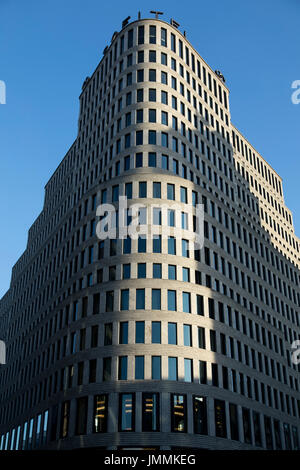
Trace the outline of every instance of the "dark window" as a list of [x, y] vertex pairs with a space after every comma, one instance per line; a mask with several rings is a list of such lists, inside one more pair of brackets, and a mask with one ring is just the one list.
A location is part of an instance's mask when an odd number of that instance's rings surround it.
[[119, 344], [128, 344], [128, 322], [120, 322], [119, 339]]
[[112, 312], [114, 307], [114, 291], [107, 291], [106, 294], [106, 312]]
[[149, 36], [149, 43], [152, 44], [156, 44], [156, 26], [152, 25], [150, 25]]
[[231, 439], [234, 440], [239, 440], [239, 436], [238, 419], [237, 405], [230, 403], [229, 404], [229, 413], [230, 421]]
[[[262, 440], [260, 422], [260, 416], [258, 412], [253, 411], [253, 419], [254, 433], [255, 445], [258, 446], [262, 446]], [[275, 430], [275, 425], [274, 427], [274, 432]]]
[[146, 198], [147, 196], [147, 183], [145, 182], [139, 182], [139, 198]]
[[139, 26], [138, 29], [138, 44], [144, 44], [144, 26]]
[[160, 344], [161, 342], [161, 322], [153, 321], [152, 324], [152, 343]]
[[145, 309], [145, 289], [137, 289], [136, 292], [136, 309]]
[[137, 321], [136, 324], [136, 331], [135, 342], [138, 343], [144, 343], [145, 341], [145, 322], [143, 321]]
[[184, 395], [171, 394], [171, 432], [187, 432], [187, 415], [186, 396]]
[[121, 290], [121, 302], [120, 309], [123, 310], [128, 310], [129, 308], [129, 289], [124, 289], [126, 290]]
[[206, 348], [205, 335], [205, 328], [201, 327], [198, 327], [198, 347], [202, 349], [204, 349]]
[[200, 359], [199, 364], [199, 383], [204, 384], [208, 383], [207, 382], [207, 366], [205, 361], [201, 361]]
[[104, 345], [111, 345], [112, 343], [112, 330], [113, 324], [111, 323], [106, 323], [104, 326]]
[[105, 393], [100, 395], [96, 395], [94, 398], [94, 405], [93, 428], [93, 432], [96, 433], [107, 432], [107, 426], [108, 404], [108, 397]]
[[162, 267], [161, 263], [153, 263], [153, 278], [156, 279], [161, 279], [162, 277]]
[[89, 383], [95, 383], [96, 381], [97, 363], [97, 359], [93, 359], [89, 361]]
[[86, 434], [87, 414], [88, 401], [88, 397], [82, 397], [78, 399], [77, 400], [76, 423], [75, 435], [79, 435]]
[[251, 432], [251, 427], [250, 410], [245, 408], [243, 408], [242, 411], [243, 422], [244, 432], [244, 439], [246, 443], [250, 444], [252, 443]]
[[152, 356], [152, 380], [161, 380], [161, 356]]
[[134, 394], [130, 393], [131, 394], [120, 394], [119, 411], [119, 430], [122, 431], [134, 431], [134, 411], [135, 405]]
[[142, 393], [142, 431], [144, 432], [159, 431], [159, 393]]
[[107, 358], [103, 358], [103, 381], [107, 381], [111, 380], [111, 357], [105, 357]]
[[61, 414], [60, 436], [62, 438], [64, 438], [68, 436], [69, 425], [70, 411], [70, 402], [68, 401], [66, 401], [62, 403]]
[[207, 433], [207, 408], [206, 399], [205, 397], [197, 396], [193, 396], [193, 413], [194, 429], [194, 433], [197, 434], [202, 434], [206, 435]]
[[216, 436], [219, 437], [226, 438], [227, 436], [226, 424], [225, 403], [223, 400], [215, 400], [214, 403], [215, 418], [215, 422]]
[[128, 360], [127, 356], [120, 356], [119, 359], [119, 366], [118, 379], [121, 380], [127, 380], [127, 374]]

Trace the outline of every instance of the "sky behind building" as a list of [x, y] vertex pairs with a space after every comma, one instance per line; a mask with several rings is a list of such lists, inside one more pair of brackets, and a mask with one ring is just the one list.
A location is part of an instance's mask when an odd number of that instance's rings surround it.
[[296, 234], [300, 237], [299, 156], [300, 105], [292, 104], [292, 83], [300, 78], [299, 34], [300, 26], [300, 4], [298, 0], [255, 0], [243, 2], [239, 0], [216, 0], [212, 2], [186, 1], [180, 4], [164, 0], [157, 3], [137, 1], [106, 3], [95, 0], [40, 1], [36, 0], [0, 0], [0, 79], [6, 83], [6, 105], [0, 105], [0, 216], [2, 222], [0, 236], [0, 297], [9, 288], [11, 268], [26, 247], [28, 229], [43, 208], [44, 186], [76, 137], [79, 106], [78, 98], [84, 78], [91, 74], [102, 57], [103, 48], [110, 43], [113, 32], [121, 29], [121, 23], [128, 16], [135, 20], [140, 9], [142, 18], [152, 17], [148, 11], [157, 9], [164, 12], [162, 19], [168, 22], [173, 18], [180, 23], [180, 31], [186, 31], [187, 39], [211, 67], [222, 71], [230, 91], [230, 108], [233, 123], [282, 178], [286, 204], [293, 212]]

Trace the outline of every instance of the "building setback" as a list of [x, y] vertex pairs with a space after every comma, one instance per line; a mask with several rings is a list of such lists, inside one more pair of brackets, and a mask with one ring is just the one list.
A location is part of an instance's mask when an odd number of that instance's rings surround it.
[[[285, 206], [281, 178], [231, 123], [229, 93], [221, 73], [210, 68], [175, 25], [156, 19], [139, 19], [122, 27], [112, 38], [92, 76], [87, 78], [82, 87], [77, 138], [46, 185], [43, 211], [29, 230], [27, 248], [13, 268], [10, 288], [0, 302], [0, 339], [6, 342], [7, 365], [0, 365], [0, 449], [27, 449], [124, 448], [287, 449], [299, 449], [299, 367], [292, 362], [291, 345], [299, 336], [299, 241], [294, 232], [291, 212]], [[96, 232], [99, 219], [95, 211], [100, 204], [113, 204], [117, 209], [120, 196], [127, 196], [128, 204], [143, 203], [147, 210], [139, 213], [147, 227], [157, 226], [158, 236], [98, 239]], [[195, 249], [191, 239], [197, 203], [204, 206], [204, 247]], [[163, 236], [163, 229], [175, 225], [181, 229], [182, 236]], [[162, 204], [170, 208], [165, 219], [160, 210]], [[176, 202], [180, 212], [177, 218], [171, 207]]]

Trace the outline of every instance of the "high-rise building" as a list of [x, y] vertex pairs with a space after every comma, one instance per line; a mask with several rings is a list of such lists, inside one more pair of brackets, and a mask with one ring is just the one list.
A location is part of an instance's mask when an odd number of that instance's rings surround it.
[[[46, 185], [43, 210], [30, 229], [26, 250], [13, 268], [10, 288], [0, 302], [0, 339], [5, 341], [7, 352], [6, 365], [0, 365], [0, 449], [142, 448], [271, 449], [299, 449], [299, 368], [291, 353], [292, 344], [300, 334], [299, 311], [299, 241], [294, 232], [292, 216], [284, 202], [281, 178], [231, 123], [229, 93], [222, 72], [212, 70], [194, 49], [176, 23], [153, 18], [123, 23], [121, 32], [115, 32], [92, 76], [85, 80], [82, 88], [77, 138]], [[99, 239], [99, 231], [107, 219], [96, 210], [104, 204], [114, 205], [119, 220], [120, 196], [126, 196], [128, 206], [139, 203], [139, 228], [156, 229], [156, 234], [120, 237], [118, 221], [115, 236]], [[200, 204], [204, 207], [203, 246], [197, 250], [191, 235], [195, 234], [196, 208]], [[125, 217], [129, 223], [133, 215], [128, 210]]]

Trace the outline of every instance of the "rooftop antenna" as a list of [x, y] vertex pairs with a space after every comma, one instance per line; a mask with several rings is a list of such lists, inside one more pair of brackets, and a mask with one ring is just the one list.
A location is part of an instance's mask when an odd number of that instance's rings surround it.
[[142, 19], [141, 18], [141, 13], [142, 12], [138, 11], [138, 20]]
[[131, 17], [129, 16], [123, 20], [122, 25], [122, 29], [128, 24], [129, 20]]
[[171, 18], [170, 23], [171, 25], [178, 29], [180, 25], [178, 22]]
[[151, 14], [155, 14], [155, 18], [158, 19], [159, 19], [159, 15], [163, 15], [165, 13], [158, 11], [152, 11], [154, 10], [150, 11]]

